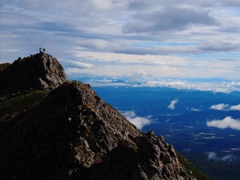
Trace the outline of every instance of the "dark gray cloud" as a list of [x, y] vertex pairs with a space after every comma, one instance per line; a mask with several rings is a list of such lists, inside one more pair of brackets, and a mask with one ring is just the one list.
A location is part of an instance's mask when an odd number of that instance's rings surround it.
[[133, 47], [127, 46], [129, 47], [123, 47], [119, 49], [114, 51], [115, 52], [119, 53], [130, 54], [147, 55], [168, 55], [175, 54], [194, 53], [198, 53], [199, 51], [197, 47], [195, 46], [158, 46], [149, 48], [139, 47]]
[[232, 27], [223, 27], [217, 31], [224, 33], [239, 33], [240, 31], [240, 27], [234, 26], [230, 26]]
[[236, 61], [238, 59], [232, 58], [218, 58], [218, 60], [223, 61]]
[[211, 16], [210, 16], [209, 12], [205, 11], [199, 11], [191, 9], [171, 7], [167, 7], [169, 8], [164, 8], [163, 10], [151, 12], [152, 13], [137, 13], [133, 15], [132, 20], [132, 21], [128, 23], [123, 26], [123, 32], [126, 33], [135, 33], [133, 32], [140, 33], [152, 32], [169, 31], [176, 31], [183, 30], [187, 28], [191, 25], [197, 24], [212, 25], [217, 25], [219, 24], [215, 18]]
[[216, 42], [211, 42], [202, 44], [199, 48], [204, 51], [233, 51], [239, 49], [240, 49], [240, 44], [238, 43], [225, 42], [221, 42], [215, 41]]
[[221, 2], [223, 6], [237, 7], [240, 7], [240, 1], [238, 0], [222, 0]]

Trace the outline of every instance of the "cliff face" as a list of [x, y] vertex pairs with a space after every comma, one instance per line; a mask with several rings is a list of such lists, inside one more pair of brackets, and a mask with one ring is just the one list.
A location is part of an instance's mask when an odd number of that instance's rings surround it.
[[11, 64], [5, 63], [0, 65], [0, 99], [6, 99], [11, 96], [26, 91], [38, 89], [53, 89], [64, 83], [67, 79], [66, 75], [63, 68], [57, 59], [48, 54], [42, 52], [40, 53], [23, 58], [19, 58]]
[[116, 110], [102, 100], [88, 85], [78, 82], [71, 83], [67, 82], [62, 85], [53, 91], [37, 106], [33, 110], [17, 120], [11, 126], [0, 139], [0, 179], [89, 179], [120, 179], [146, 179], [195, 179], [186, 174], [184, 167], [179, 163], [174, 147], [164, 141], [163, 137], [158, 137], [152, 132], [142, 133]]

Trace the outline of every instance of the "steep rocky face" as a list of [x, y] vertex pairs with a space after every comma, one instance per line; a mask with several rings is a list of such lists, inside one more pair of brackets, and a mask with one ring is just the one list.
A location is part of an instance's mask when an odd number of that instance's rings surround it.
[[130, 179], [134, 180], [145, 179], [195, 179], [188, 175], [183, 167], [179, 162], [174, 147], [164, 141], [163, 137], [158, 137], [152, 132], [142, 133], [116, 110], [102, 100], [88, 85], [78, 82], [70, 83], [66, 82], [50, 93], [47, 98], [30, 112], [19, 118], [12, 123], [11, 128], [7, 129], [0, 138], [0, 179], [23, 179], [27, 180], [38, 179], [80, 179], [93, 180], [98, 179], [115, 180]]
[[12, 94], [16, 94], [33, 89], [53, 89], [64, 83], [67, 79], [66, 75], [63, 68], [57, 59], [48, 54], [42, 52], [40, 53], [23, 58], [19, 58], [11, 64], [0, 64], [0, 99], [5, 99], [12, 95]]

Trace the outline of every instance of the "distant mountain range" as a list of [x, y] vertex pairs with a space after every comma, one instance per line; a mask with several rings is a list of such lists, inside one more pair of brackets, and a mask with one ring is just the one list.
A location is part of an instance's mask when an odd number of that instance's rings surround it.
[[86, 77], [88, 76], [80, 77], [71, 77], [70, 75], [70, 79], [73, 79], [85, 82], [90, 84], [94, 86], [104, 87], [109, 86], [116, 86], [139, 87], [167, 87], [180, 89], [191, 90], [209, 91], [216, 92], [227, 92], [227, 93], [236, 91], [240, 91], [240, 80], [234, 79], [235, 80], [230, 79], [212, 78], [167, 78], [148, 76], [144, 76], [138, 75], [140, 76], [133, 76], [135, 77], [129, 76], [114, 77], [104, 76], [92, 76]]

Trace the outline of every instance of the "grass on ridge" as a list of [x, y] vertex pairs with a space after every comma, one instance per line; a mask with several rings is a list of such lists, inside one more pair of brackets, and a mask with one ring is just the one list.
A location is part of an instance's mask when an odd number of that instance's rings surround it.
[[0, 123], [3, 122], [11, 120], [14, 117], [32, 108], [41, 102], [49, 93], [49, 91], [42, 91], [38, 90], [40, 91], [32, 91], [28, 93], [24, 93], [10, 98], [10, 99], [0, 102]]
[[210, 179], [199, 170], [191, 163], [183, 156], [181, 154], [177, 153], [178, 159], [180, 163], [184, 166], [188, 174], [193, 176], [197, 178], [199, 180], [208, 180]]

